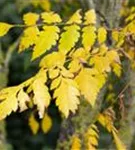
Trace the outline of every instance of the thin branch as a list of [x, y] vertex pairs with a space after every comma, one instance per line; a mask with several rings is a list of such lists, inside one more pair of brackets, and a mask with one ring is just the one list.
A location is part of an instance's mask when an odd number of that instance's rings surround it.
[[5, 68], [6, 67], [8, 67], [10, 59], [11, 59], [11, 56], [13, 52], [17, 47], [19, 43], [21, 35], [8, 49], [8, 51], [7, 51], [4, 63]]

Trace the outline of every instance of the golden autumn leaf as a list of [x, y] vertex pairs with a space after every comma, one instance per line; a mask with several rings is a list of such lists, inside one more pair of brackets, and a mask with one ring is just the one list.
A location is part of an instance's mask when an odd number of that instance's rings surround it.
[[108, 46], [107, 48], [106, 44], [101, 44], [98, 50], [100, 55], [103, 56], [108, 52]]
[[0, 37], [5, 35], [12, 27], [15, 27], [13, 25], [2, 22], [0, 22]]
[[96, 146], [98, 145], [98, 140], [99, 136], [98, 133], [99, 135], [98, 131], [99, 132], [97, 128], [97, 125], [96, 127], [93, 123], [90, 127], [89, 126], [84, 136], [85, 140], [85, 143], [86, 149], [91, 150], [96, 150]]
[[83, 68], [77, 76], [76, 76], [75, 80], [77, 83], [79, 87], [79, 89], [81, 92], [81, 93], [85, 98], [91, 105], [93, 107], [94, 107], [96, 100], [98, 94], [101, 88], [104, 84], [105, 83], [105, 79], [104, 75], [100, 74], [102, 75], [99, 74], [98, 76], [96, 69], [94, 72], [94, 69], [88, 69], [84, 68], [84, 70]]
[[40, 62], [40, 66], [42, 67], [49, 68], [47, 69], [52, 68], [53, 68], [57, 66], [63, 66], [65, 61], [65, 55], [63, 55], [63, 53], [58, 52], [54, 52], [50, 54], [49, 54], [44, 57], [43, 58]]
[[42, 55], [43, 54], [53, 46], [56, 45], [56, 41], [57, 41], [59, 37], [58, 33], [60, 32], [59, 28], [56, 26], [44, 26], [43, 28], [44, 30], [39, 33], [39, 36], [36, 42], [36, 45], [34, 47], [32, 57], [33, 60], [38, 57]]
[[82, 43], [85, 49], [90, 49], [94, 44], [96, 39], [96, 35], [95, 30], [96, 32], [96, 27], [91, 25], [90, 25], [88, 26], [87, 26], [83, 28]]
[[115, 30], [113, 30], [112, 33], [112, 37], [114, 41], [118, 42], [119, 38], [119, 31]]
[[75, 23], [80, 24], [82, 22], [81, 18], [82, 20], [82, 16], [80, 14], [80, 10], [77, 10], [73, 15], [72, 17], [71, 15], [71, 17], [67, 23], [67, 24], [71, 24]]
[[50, 95], [48, 91], [48, 88], [41, 79], [38, 79], [34, 81], [32, 85], [33, 90], [34, 94], [34, 96], [33, 100], [35, 105], [37, 105], [37, 108], [39, 112], [39, 117], [42, 118], [43, 118], [44, 112], [46, 107], [48, 107], [50, 103], [50, 99], [51, 99]]
[[30, 100], [30, 98], [26, 92], [25, 93], [23, 89], [21, 89], [18, 94], [17, 99], [18, 97], [18, 104], [20, 108], [20, 112], [21, 112], [27, 109], [28, 108], [26, 104], [26, 102], [29, 102]]
[[23, 16], [24, 23], [28, 26], [35, 25], [39, 18], [39, 15], [35, 13], [30, 12], [26, 14]]
[[85, 13], [85, 19], [84, 17], [85, 21], [84, 24], [87, 25], [91, 24], [95, 24], [96, 22], [96, 14], [94, 9], [92, 9], [88, 11]]
[[81, 69], [82, 65], [78, 59], [73, 59], [70, 63], [68, 67], [70, 71], [70, 72], [74, 73]]
[[106, 72], [104, 71], [109, 72], [111, 71], [111, 67], [110, 62], [108, 58], [104, 56], [100, 56], [96, 55], [90, 59], [90, 65], [94, 65], [95, 70], [96, 69], [101, 73]]
[[58, 69], [50, 69], [49, 72], [49, 77], [50, 79], [54, 79], [54, 78], [58, 77], [58, 76], [60, 72], [60, 70]]
[[61, 81], [60, 85], [56, 88], [58, 89], [55, 89], [53, 96], [55, 99], [56, 97], [56, 104], [61, 112], [63, 113], [66, 118], [69, 116], [69, 112], [71, 111], [72, 113], [76, 113], [75, 112], [77, 108], [79, 103], [79, 99], [78, 97], [80, 94], [77, 88], [77, 87], [76, 83], [72, 80], [70, 79], [62, 78]]
[[41, 18], [42, 18], [44, 23], [50, 23], [48, 24], [55, 23], [60, 23], [62, 21], [59, 15], [53, 12], [44, 12], [41, 14]]
[[19, 45], [19, 52], [21, 52], [26, 49], [35, 44], [36, 44], [38, 37], [39, 33], [40, 33], [38, 28], [36, 27], [29, 27], [25, 29], [22, 37], [21, 38]]
[[42, 0], [39, 1], [39, 5], [43, 10], [48, 11], [52, 10], [51, 9], [51, 4], [50, 0], [43, 0], [41, 1]]
[[33, 113], [32, 113], [29, 118], [28, 121], [30, 128], [33, 134], [37, 134], [37, 133], [39, 129], [39, 123], [36, 119]]
[[72, 137], [72, 141], [71, 150], [81, 150], [81, 141], [77, 135], [75, 135]]
[[72, 49], [70, 48], [73, 48], [78, 40], [79, 40], [80, 34], [79, 32], [80, 28], [79, 26], [74, 24], [75, 25], [72, 25], [64, 27], [65, 32], [62, 33], [61, 36], [59, 43], [58, 50], [63, 53], [66, 54]]
[[0, 91], [0, 101], [1, 99], [0, 106], [0, 120], [4, 119], [6, 117], [11, 114], [12, 111], [15, 111], [13, 112], [17, 111], [18, 107], [17, 93], [19, 89], [20, 88], [15, 87], [11, 87], [13, 88], [7, 88]]
[[114, 62], [114, 63], [111, 64], [113, 72], [114, 72], [117, 77], [120, 77], [122, 73], [122, 66], [121, 68], [120, 64]]
[[41, 122], [41, 128], [44, 133], [48, 133], [50, 130], [52, 126], [52, 121], [51, 117], [47, 114], [45, 114]]
[[107, 37], [107, 32], [105, 28], [104, 27], [100, 27], [98, 30], [98, 34], [97, 38], [98, 36], [98, 41], [100, 44], [106, 41]]
[[62, 77], [60, 76], [58, 77], [52, 81], [50, 89], [53, 90], [59, 86], [62, 80]]

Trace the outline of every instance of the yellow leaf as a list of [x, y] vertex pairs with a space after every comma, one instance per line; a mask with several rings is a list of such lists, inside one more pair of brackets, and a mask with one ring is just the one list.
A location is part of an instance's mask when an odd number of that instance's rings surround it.
[[108, 58], [104, 56], [100, 56], [96, 55], [90, 59], [90, 65], [94, 65], [94, 69], [95, 68], [101, 73], [106, 72], [104, 71], [109, 72], [111, 71], [111, 69], [110, 62]]
[[119, 32], [117, 30], [113, 30], [115, 31], [112, 31], [112, 35], [113, 41], [114, 39], [117, 43], [119, 39]]
[[90, 25], [91, 26], [87, 26], [83, 28], [83, 32], [82, 39], [83, 37], [82, 42], [82, 43], [85, 49], [89, 49], [94, 45], [96, 38], [96, 32], [95, 34], [96, 28], [94, 26]]
[[26, 102], [29, 102], [30, 100], [30, 98], [26, 92], [25, 93], [23, 89], [21, 89], [18, 94], [18, 98], [17, 96], [18, 100], [18, 103], [20, 104], [18, 104], [20, 108], [20, 112], [21, 112], [27, 109], [28, 108], [26, 104]]
[[45, 108], [49, 106], [51, 97], [50, 96], [49, 91], [48, 93], [48, 89], [47, 87], [41, 79], [37, 79], [33, 82], [32, 86], [34, 94], [34, 96], [33, 100], [35, 105], [37, 105], [37, 108], [39, 112], [39, 117], [42, 118], [44, 114]]
[[49, 68], [47, 69], [52, 68], [53, 68], [57, 66], [63, 66], [63, 65], [65, 61], [65, 57], [62, 53], [58, 52], [53, 52], [53, 53], [46, 55], [48, 56], [43, 57], [43, 58], [40, 63], [40, 66], [45, 68]]
[[[50, 0], [30, 0], [30, 3], [35, 7], [36, 7], [40, 6], [43, 10], [48, 11], [52, 10], [51, 9], [51, 4]], [[26, 2], [25, 1], [25, 3], [26, 3]]]
[[59, 45], [58, 47], [59, 51], [65, 54], [69, 52], [71, 49], [72, 48], [74, 47], [80, 36], [80, 32], [79, 34], [80, 27], [77, 25], [72, 25], [64, 27], [65, 32], [62, 33]]
[[106, 54], [106, 56], [110, 62], [111, 63], [115, 62], [120, 63], [120, 60], [118, 52], [115, 50], [109, 50]]
[[70, 72], [74, 73], [78, 71], [78, 69], [79, 71], [82, 66], [78, 59], [75, 59], [71, 61], [68, 67], [69, 67]]
[[41, 128], [44, 133], [48, 133], [50, 130], [52, 126], [52, 121], [51, 117], [47, 114], [46, 113], [42, 120], [41, 124]]
[[84, 60], [85, 61], [88, 57], [89, 52], [85, 49], [83, 48], [78, 48], [77, 51], [76, 49], [72, 55], [72, 58], [76, 59], [75, 58], [82, 60]]
[[114, 72], [116, 76], [120, 77], [122, 73], [122, 69], [120, 65], [121, 64], [116, 63], [112, 63], [112, 65], [111, 65], [113, 69], [113, 73]]
[[39, 124], [34, 115], [35, 114], [31, 114], [28, 121], [29, 123], [29, 125], [33, 134], [37, 134], [37, 133], [39, 129]]
[[81, 141], [78, 136], [74, 135], [72, 138], [72, 141], [71, 150], [81, 150]]
[[102, 56], [106, 54], [108, 50], [108, 48], [105, 44], [101, 44], [103, 45], [100, 45], [99, 50], [100, 55], [102, 55]]
[[[84, 95], [84, 96], [89, 103], [90, 103], [92, 107], [94, 107], [96, 100], [98, 94], [101, 88], [104, 85], [105, 81], [105, 77], [101, 74], [99, 77], [95, 70], [93, 69], [88, 69], [84, 68], [86, 69], [82, 69], [78, 75], [76, 76], [75, 81], [76, 81], [78, 85], [82, 95]], [[102, 81], [101, 79], [102, 76]]]
[[62, 70], [61, 71], [61, 75], [66, 78], [73, 78], [74, 77], [73, 73], [72, 73], [68, 70], [63, 67], [61, 68]]
[[94, 124], [89, 127], [88, 128], [88, 129], [85, 134], [84, 137], [85, 137], [85, 141], [86, 149], [91, 150], [96, 150], [96, 146], [98, 145], [98, 139], [99, 137], [98, 132], [99, 132], [96, 126]]
[[33, 50], [32, 60], [33, 59], [34, 59], [42, 55], [43, 54], [53, 46], [56, 45], [56, 41], [57, 41], [59, 37], [58, 33], [60, 32], [59, 28], [56, 26], [44, 26], [43, 28], [44, 30], [40, 32], [39, 36], [36, 42], [36, 44]]
[[39, 18], [39, 15], [38, 14], [29, 12], [30, 13], [25, 14], [23, 17], [24, 23], [29, 26], [31, 25], [35, 25]]
[[59, 69], [50, 69], [49, 71], [49, 75], [50, 79], [54, 79], [55, 78], [59, 75], [60, 71]]
[[78, 99], [79, 93], [79, 92], [77, 88], [77, 86], [75, 82], [73, 80], [69, 79], [62, 78], [61, 82], [59, 86], [54, 92], [54, 93], [53, 97], [56, 98], [56, 104], [61, 112], [63, 113], [66, 118], [69, 116], [69, 112], [72, 111], [70, 112], [75, 113], [76, 110], [78, 106], [79, 102], [79, 97]]
[[51, 4], [50, 0], [40, 0], [39, 3], [40, 7], [44, 10], [46, 11], [50, 11], [51, 9]]
[[100, 27], [98, 30], [98, 41], [100, 44], [106, 41], [107, 36], [107, 32], [105, 28], [104, 27]]
[[50, 23], [48, 24], [55, 23], [60, 23], [62, 21], [59, 15], [53, 12], [44, 12], [41, 14], [41, 18], [42, 18], [44, 23]]
[[118, 150], [126, 150], [126, 147], [122, 142], [118, 136], [115, 131], [112, 131], [112, 132], [114, 139], [117, 149]]
[[60, 75], [59, 77], [55, 79], [52, 81], [50, 89], [52, 90], [56, 88], [60, 85], [62, 77]]
[[67, 23], [67, 24], [71, 24], [75, 23], [80, 24], [82, 22], [81, 18], [82, 20], [82, 16], [80, 14], [80, 10], [77, 10], [69, 20]]
[[0, 37], [5, 35], [5, 34], [14, 26], [6, 23], [0, 22]]
[[84, 23], [85, 25], [92, 24], [96, 24], [96, 14], [94, 9], [92, 9], [88, 11], [85, 13], [85, 19], [84, 17], [85, 21]]
[[18, 107], [18, 101], [16, 96], [19, 89], [18, 87], [13, 87], [11, 88], [6, 88], [0, 91], [0, 99], [2, 100], [0, 104], [0, 120], [4, 119], [6, 117], [11, 114], [12, 111], [15, 111], [13, 112], [17, 111]]
[[29, 27], [25, 29], [22, 37], [21, 38], [19, 45], [19, 52], [21, 52], [26, 49], [35, 44], [36, 44], [38, 38], [39, 32], [38, 28], [36, 27]]
[[99, 123], [105, 128], [109, 131], [107, 132], [112, 132], [112, 130], [116, 127], [114, 127], [112, 118], [108, 115], [103, 114], [99, 114], [98, 119]]

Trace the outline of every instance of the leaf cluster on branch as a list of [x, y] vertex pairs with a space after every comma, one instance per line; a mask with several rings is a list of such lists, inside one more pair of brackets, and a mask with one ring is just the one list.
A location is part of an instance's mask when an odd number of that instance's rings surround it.
[[[19, 53], [28, 49], [32, 49], [32, 61], [40, 57], [39, 70], [37, 74], [26, 81], [17, 86], [6, 88], [0, 91], [0, 119], [3, 119], [12, 113], [12, 111], [16, 112], [18, 110], [21, 112], [29, 108], [35, 109], [35, 105], [40, 118], [44, 120], [48, 120], [49, 124], [45, 127], [41, 124], [43, 131], [46, 132], [50, 129], [52, 122], [46, 112], [48, 107], [53, 100], [60, 111], [67, 119], [70, 113], [75, 113], [80, 103], [82, 96], [91, 106], [91, 110], [95, 105], [97, 96], [107, 80], [110, 73], [114, 72], [119, 78], [121, 74], [121, 62], [120, 57], [124, 55], [128, 55], [124, 49], [124, 45], [128, 42], [128, 38], [135, 39], [135, 9], [132, 9], [131, 13], [128, 18], [125, 19], [126, 24], [123, 28], [115, 29], [109, 29], [105, 26], [100, 26], [96, 24], [97, 17], [94, 9], [87, 11], [83, 16], [80, 10], [76, 11], [69, 19], [68, 21], [64, 22], [58, 14], [53, 12], [45, 12], [38, 14], [30, 12], [24, 15], [23, 18], [24, 24], [9, 24], [1, 22], [0, 25], [0, 36], [4, 36], [11, 28], [24, 28], [23, 34], [20, 40], [19, 47]], [[97, 133], [99, 132], [93, 124], [88, 130], [85, 137], [86, 141], [91, 140], [91, 136], [95, 136], [92, 141], [86, 146], [91, 147], [98, 145], [96, 142], [98, 138]], [[109, 120], [104, 115], [100, 114], [100, 116], [97, 120], [112, 133], [117, 145], [121, 145], [117, 136], [117, 132], [113, 127], [105, 122]], [[33, 113], [28, 121], [30, 125], [34, 124], [33, 133], [36, 133], [39, 128], [39, 124], [34, 117]], [[112, 45], [108, 45], [108, 35], [111, 35]], [[74, 143], [79, 143], [79, 139], [74, 138]], [[89, 135], [89, 130], [91, 131]], [[117, 146], [119, 150], [119, 146]]]

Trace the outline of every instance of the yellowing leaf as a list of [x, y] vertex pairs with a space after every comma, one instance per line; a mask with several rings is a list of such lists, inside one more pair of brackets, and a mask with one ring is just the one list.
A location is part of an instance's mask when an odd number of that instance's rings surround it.
[[99, 50], [100, 55], [102, 56], [106, 54], [108, 50], [108, 48], [105, 44], [101, 44], [103, 45], [100, 45]]
[[118, 136], [115, 131], [112, 131], [112, 132], [114, 139], [117, 149], [118, 150], [126, 150], [126, 147], [122, 142]]
[[40, 0], [39, 3], [40, 7], [44, 10], [49, 11], [51, 10], [51, 4], [50, 0]]
[[[36, 7], [40, 6], [43, 10], [48, 11], [50, 11], [51, 7], [51, 3], [50, 0], [30, 0], [30, 3], [35, 7]], [[25, 3], [26, 3], [26, 2], [25, 1]]]
[[109, 50], [106, 55], [106, 56], [111, 63], [114, 62], [120, 63], [120, 60], [118, 52], [115, 50]]
[[61, 71], [61, 75], [66, 78], [73, 78], [74, 77], [73, 73], [72, 73], [68, 70], [63, 67], [61, 68], [62, 70]]
[[39, 18], [39, 15], [38, 14], [29, 12], [30, 13], [25, 14], [23, 17], [24, 23], [29, 26], [31, 25], [35, 25]]
[[44, 133], [48, 133], [50, 130], [52, 126], [52, 121], [51, 117], [47, 114], [46, 113], [42, 120], [41, 124], [41, 128]]
[[79, 61], [78, 59], [75, 59], [71, 61], [68, 67], [69, 67], [70, 72], [74, 73], [78, 71], [79, 70], [81, 70], [79, 69], [83, 66], [82, 65]]
[[112, 118], [108, 115], [100, 114], [99, 113], [98, 119], [99, 123], [110, 132], [112, 132], [112, 130], [116, 127], [114, 127]]
[[90, 65], [94, 65], [94, 69], [95, 68], [101, 73], [102, 73], [106, 71], [106, 72], [110, 72], [111, 70], [110, 62], [108, 58], [107, 57], [95, 55], [95, 56], [90, 59]]
[[50, 69], [49, 71], [49, 75], [50, 79], [54, 79], [55, 78], [59, 75], [60, 71], [59, 69]]
[[99, 132], [96, 126], [95, 125], [91, 125], [86, 132], [84, 136], [85, 136], [85, 141], [86, 149], [91, 150], [96, 150], [96, 146], [98, 145], [98, 136], [99, 138], [98, 133]]
[[42, 59], [40, 63], [41, 68], [42, 67], [49, 68], [53, 68], [57, 66], [63, 66], [63, 65], [65, 61], [65, 57], [62, 53], [58, 52], [54, 52], [50, 54], [49, 54]]
[[120, 77], [122, 73], [122, 69], [120, 65], [121, 64], [116, 63], [112, 63], [112, 65], [111, 65], [113, 69], [113, 73], [114, 72], [116, 76]]
[[78, 136], [74, 135], [72, 138], [72, 141], [71, 150], [81, 150], [81, 141]]
[[26, 92], [25, 93], [23, 89], [21, 89], [18, 94], [18, 98], [17, 96], [18, 100], [20, 109], [20, 113], [21, 112], [27, 109], [28, 108], [26, 104], [26, 102], [29, 102], [30, 100], [30, 98]]
[[47, 86], [46, 86], [42, 80], [38, 79], [37, 80], [36, 79], [32, 85], [33, 90], [34, 94], [34, 96], [33, 100], [35, 105], [37, 105], [37, 108], [39, 112], [39, 117], [42, 118], [43, 118], [44, 112], [46, 107], [48, 107], [50, 103], [50, 94], [49, 94]]
[[62, 78], [61, 82], [59, 86], [54, 92], [54, 93], [53, 97], [56, 98], [56, 104], [61, 112], [63, 113], [66, 118], [69, 116], [69, 112], [71, 111], [71, 112], [75, 113], [76, 108], [77, 109], [79, 102], [79, 97], [78, 99], [79, 93], [79, 92], [77, 88], [77, 86], [75, 82], [73, 80], [69, 79]]
[[82, 61], [84, 60], [85, 61], [88, 57], [89, 52], [85, 49], [83, 48], [78, 48], [77, 51], [76, 49], [72, 55], [73, 58], [75, 59], [76, 58], [81, 60], [79, 61], [83, 60]]
[[98, 30], [98, 42], [101, 43], [105, 42], [107, 37], [107, 32], [105, 28], [104, 27], [100, 27]]
[[96, 14], [94, 9], [92, 9], [88, 11], [85, 13], [85, 19], [84, 17], [85, 21], [84, 23], [85, 25], [92, 24], [96, 24]]
[[16, 96], [19, 89], [20, 88], [14, 87], [10, 88], [3, 89], [1, 92], [0, 90], [0, 100], [2, 100], [0, 104], [0, 120], [4, 119], [6, 117], [11, 114], [12, 111], [15, 111], [13, 112], [17, 111], [18, 107], [18, 103], [17, 98]]
[[82, 20], [82, 16], [80, 14], [80, 10], [77, 10], [70, 19], [67, 23], [67, 24], [71, 24], [75, 23], [80, 24], [82, 22], [81, 18]]
[[113, 41], [114, 39], [117, 43], [119, 39], [119, 32], [117, 30], [113, 30], [115, 31], [112, 31], [112, 35]]
[[5, 35], [5, 34], [14, 26], [6, 23], [0, 22], [0, 37]]
[[43, 12], [41, 15], [42, 20], [43, 18], [43, 22], [51, 24], [52, 23], [58, 23], [62, 21], [59, 15], [53, 12]]
[[33, 59], [34, 59], [42, 55], [43, 54], [53, 46], [55, 45], [57, 40], [58, 40], [59, 36], [58, 34], [60, 31], [58, 27], [56, 26], [44, 26], [43, 28], [44, 30], [40, 32], [39, 36], [36, 42], [36, 44], [33, 50], [32, 60]]
[[96, 28], [95, 27], [90, 25], [91, 26], [87, 26], [83, 28], [83, 32], [82, 39], [83, 37], [82, 42], [82, 43], [85, 49], [89, 49], [94, 45], [96, 38], [96, 32], [95, 34]]
[[21, 38], [19, 45], [19, 52], [20, 52], [26, 49], [35, 44], [36, 44], [38, 38], [39, 32], [38, 28], [36, 27], [29, 27], [25, 29], [22, 37]]
[[67, 26], [63, 29], [65, 30], [66, 30], [66, 31], [62, 33], [58, 49], [59, 49], [59, 51], [65, 54], [69, 52], [71, 49], [72, 48], [74, 47], [80, 36], [79, 29], [80, 31], [80, 27], [77, 25], [70, 25], [72, 26]]
[[[82, 69], [80, 73], [76, 76], [75, 81], [76, 81], [78, 85], [82, 95], [84, 95], [85, 99], [90, 103], [92, 107], [94, 107], [96, 100], [98, 94], [102, 86], [104, 85], [105, 81], [105, 77], [102, 75], [98, 76], [95, 70], [94, 72], [94, 69], [88, 69], [84, 68], [86, 69]], [[102, 81], [101, 79], [102, 76]]]
[[62, 78], [60, 75], [59, 77], [55, 79], [52, 81], [50, 89], [52, 90], [56, 88], [60, 85]]
[[31, 114], [28, 121], [29, 123], [29, 125], [33, 134], [37, 134], [37, 133], [39, 129], [39, 124], [34, 115], [35, 114]]

